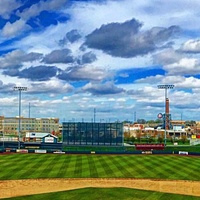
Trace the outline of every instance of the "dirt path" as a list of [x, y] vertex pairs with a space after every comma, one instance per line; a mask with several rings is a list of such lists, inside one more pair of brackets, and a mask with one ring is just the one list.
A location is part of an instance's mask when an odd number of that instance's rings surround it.
[[19, 196], [35, 194], [47, 193], [52, 192], [69, 190], [88, 187], [100, 187], [104, 188], [109, 187], [120, 187], [140, 189], [147, 190], [157, 191], [169, 193], [183, 194], [187, 195], [200, 196], [200, 181], [190, 181], [174, 180], [176, 181], [149, 179], [127, 179], [113, 178], [109, 179], [105, 178], [92, 178], [84, 179], [80, 178], [76, 179], [34, 179], [14, 180], [10, 180], [0, 181], [0, 198], [5, 198]]

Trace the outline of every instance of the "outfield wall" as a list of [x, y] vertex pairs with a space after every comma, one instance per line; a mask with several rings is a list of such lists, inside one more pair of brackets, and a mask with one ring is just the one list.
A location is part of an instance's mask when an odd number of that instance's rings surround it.
[[119, 155], [153, 155], [168, 155], [172, 154], [179, 155], [191, 155], [200, 156], [200, 152], [196, 152], [178, 151], [161, 151], [163, 150], [157, 151], [142, 151], [138, 150], [134, 151], [97, 151], [88, 151], [90, 150], [84, 151], [69, 151], [51, 150], [46, 150], [22, 149], [4, 149], [0, 149], [0, 153], [29, 153], [44, 154], [48, 153], [59, 154], [94, 154], [101, 155], [99, 154], [110, 155], [114, 155], [112, 154]]

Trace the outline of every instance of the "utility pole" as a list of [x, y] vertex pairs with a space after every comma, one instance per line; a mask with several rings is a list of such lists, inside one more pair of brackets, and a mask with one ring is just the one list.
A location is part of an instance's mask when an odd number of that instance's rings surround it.
[[30, 117], [30, 101], [29, 103], [29, 119]]
[[94, 108], [94, 124], [95, 122], [96, 118], [95, 120], [96, 116], [96, 108]]

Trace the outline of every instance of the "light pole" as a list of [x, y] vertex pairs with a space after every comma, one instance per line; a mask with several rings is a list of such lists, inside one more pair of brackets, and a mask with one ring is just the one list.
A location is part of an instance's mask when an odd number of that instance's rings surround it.
[[19, 110], [18, 125], [18, 149], [20, 149], [20, 145], [21, 133], [21, 92], [23, 91], [27, 91], [27, 87], [14, 87], [15, 92], [16, 91], [19, 91]]
[[158, 89], [165, 89], [165, 108], [164, 123], [165, 121], [164, 126], [164, 131], [165, 129], [164, 138], [164, 144], [166, 147], [166, 122], [167, 124], [166, 120], [167, 121], [167, 116], [168, 118], [169, 120], [169, 116], [166, 115], [169, 115], [169, 113], [166, 113], [167, 109], [167, 102], [166, 104], [167, 100], [167, 90], [169, 89], [173, 89], [174, 87], [174, 85], [166, 84], [163, 85], [158, 85]]

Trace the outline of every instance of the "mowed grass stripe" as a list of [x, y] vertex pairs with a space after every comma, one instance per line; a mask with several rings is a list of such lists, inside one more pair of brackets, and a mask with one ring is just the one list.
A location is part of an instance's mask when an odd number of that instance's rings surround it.
[[[145, 156], [145, 158], [142, 158], [138, 156], [139, 157], [133, 157], [129, 158], [128, 155], [126, 158], [126, 156], [122, 158], [123, 162], [128, 164], [128, 169], [130, 172], [131, 173], [131, 177], [137, 177], [137, 178], [141, 176], [141, 172], [143, 175], [146, 174], [151, 178], [151, 177], [155, 177], [155, 175], [153, 171], [152, 172], [152, 167], [153, 167], [149, 156]], [[145, 167], [142, 170], [141, 166]]]
[[82, 156], [81, 155], [77, 155], [76, 159], [75, 170], [74, 171], [75, 177], [80, 177], [81, 179], [82, 175]]
[[[165, 171], [166, 165], [163, 165], [163, 159], [162, 157], [149, 155], [141, 155], [143, 156], [134, 157], [131, 159], [126, 159], [129, 157], [125, 157], [126, 160], [123, 162], [126, 162], [129, 167], [130, 172], [131, 170], [132, 177], [138, 178], [142, 177], [147, 178], [155, 178], [156, 175], [158, 179], [159, 178], [167, 178], [170, 174], [169, 169], [167, 173], [166, 169]], [[162, 164], [163, 166], [161, 167]]]
[[65, 157], [66, 156], [61, 155], [60, 156], [59, 155], [57, 159], [56, 156], [54, 160], [53, 158], [51, 164], [52, 164], [51, 171], [49, 171], [49, 176], [52, 177], [57, 178], [58, 171], [59, 171], [62, 165], [63, 161]]
[[144, 156], [133, 157], [131, 156], [128, 160], [127, 157], [121, 159], [123, 160], [127, 163], [127, 167], [131, 173], [131, 177], [137, 178], [146, 177], [147, 177], [149, 173], [148, 172], [150, 169], [145, 166], [144, 163], [148, 162], [148, 157], [141, 158]]
[[[173, 157], [170, 158], [166, 156], [164, 160], [163, 157], [157, 156], [155, 157], [154, 155], [152, 158], [151, 154], [149, 157], [150, 159], [148, 163], [150, 163], [152, 167], [151, 166], [151, 170], [155, 173], [154, 176], [156, 175], [159, 178], [169, 179], [174, 172], [174, 167], [176, 164], [174, 166], [174, 162], [172, 162]], [[146, 165], [146, 163], [143, 164]], [[152, 165], [153, 163], [153, 167]], [[181, 177], [181, 174], [180, 175]]]
[[[176, 158], [175, 156], [173, 160], [173, 162], [168, 156], [165, 161], [167, 161], [163, 164], [165, 164], [166, 172], [171, 173], [168, 175], [170, 176], [166, 178], [171, 179], [174, 177], [176, 178], [177, 177], [181, 177], [181, 179], [184, 179], [185, 175], [187, 175], [187, 174], [186, 170], [185, 173], [183, 169], [185, 165], [185, 160], [180, 159], [180, 157]], [[181, 168], [177, 168], [177, 166], [181, 166], [182, 164], [182, 167]]]
[[69, 164], [71, 160], [71, 156], [65, 156], [65, 154], [62, 158], [62, 162], [60, 168], [57, 173], [57, 177], [60, 178], [65, 177], [69, 166]]
[[[34, 172], [38, 167], [38, 162], [43, 162], [43, 158], [44, 159], [42, 156], [38, 156], [36, 155], [32, 157], [24, 156], [24, 154], [18, 154], [16, 157], [16, 154], [9, 154], [8, 156], [4, 156], [2, 157], [6, 159], [3, 161], [7, 163], [7, 164], [2, 166], [2, 164], [0, 170], [2, 170], [3, 173], [0, 173], [0, 179], [2, 179], [3, 180], [8, 178], [8, 175], [10, 179], [25, 178], [31, 178], [30, 175], [30, 174], [34, 176], [32, 177], [35, 177]], [[23, 162], [23, 160], [28, 160], [29, 164], [25, 166]], [[20, 176], [20, 170], [22, 174]], [[3, 170], [4, 169], [6, 169], [6, 171], [4, 170], [4, 173]]]
[[[130, 171], [132, 176], [130, 177], [135, 177], [134, 174], [135, 174], [134, 169], [135, 171], [135, 166], [138, 165], [139, 165], [139, 167], [142, 165], [144, 168], [146, 175], [150, 178], [151, 178], [155, 177], [155, 173], [154, 170], [156, 163], [152, 163], [152, 162], [151, 158], [147, 157], [146, 158], [145, 162], [140, 163], [142, 162], [141, 161], [137, 164], [134, 164], [133, 166], [132, 162], [134, 161], [130, 162], [130, 164], [128, 159], [129, 158], [125, 157], [124, 162], [125, 162], [129, 163], [129, 166], [128, 170]], [[139, 176], [138, 173], [138, 169], [137, 172], [137, 177]], [[135, 163], [135, 161], [133, 162]]]
[[[169, 167], [173, 167], [174, 164], [174, 171], [172, 177], [173, 178], [177, 178], [177, 175], [182, 176], [181, 180], [182, 179], [187, 179], [188, 175], [191, 177], [194, 177], [199, 180], [200, 178], [200, 174], [198, 173], [200, 165], [200, 164], [197, 159], [195, 163], [194, 160], [188, 159], [176, 159], [174, 163], [169, 163]], [[179, 165], [183, 165], [179, 168], [177, 168], [177, 166], [181, 166]]]
[[[61, 177], [66, 178], [83, 177], [87, 178], [94, 177], [105, 177], [111, 178], [120, 177], [129, 178], [133, 177], [138, 178], [152, 178], [171, 179], [194, 180], [200, 180], [199, 170], [200, 164], [200, 158], [198, 157], [177, 156], [149, 155], [74, 155], [34, 154], [13, 154], [5, 155], [5, 154], [0, 157], [1, 164], [0, 169], [0, 179], [3, 180], [7, 179], [30, 178], [52, 178]], [[12, 159], [13, 156], [19, 159]]]
[[[99, 156], [93, 155], [93, 158], [95, 165], [96, 170], [98, 174], [98, 177], [105, 177], [105, 173], [106, 175], [104, 167], [102, 167], [102, 155], [97, 155]], [[88, 164], [88, 169], [89, 167], [89, 162]], [[90, 156], [89, 154], [88, 156]], [[90, 177], [90, 174], [89, 175]]]
[[115, 174], [119, 175], [119, 173], [122, 174], [122, 177], [132, 177], [132, 173], [130, 172], [128, 167], [123, 167], [121, 160], [121, 157], [119, 157], [113, 156], [115, 157], [111, 157], [111, 160], [112, 162], [116, 167], [118, 171], [118, 173], [115, 172]]
[[[165, 162], [167, 162], [165, 159], [164, 163], [159, 157], [160, 156], [154, 157], [152, 157], [151, 154], [148, 158], [148, 161], [144, 162], [143, 165], [149, 170], [148, 173], [146, 177], [151, 177], [155, 177], [155, 175], [159, 178], [168, 178], [170, 174], [170, 172], [166, 170], [166, 167]], [[151, 176], [150, 175], [151, 173]]]
[[120, 164], [122, 169], [126, 169], [129, 173], [122, 174], [122, 177], [126, 177], [129, 178], [134, 177], [135, 174], [133, 173], [134, 171], [135, 161], [131, 158], [133, 157], [125, 156], [118, 156], [117, 159]]
[[34, 163], [33, 161], [30, 156], [30, 160], [29, 158], [27, 165], [24, 165], [23, 170], [23, 171], [20, 176], [17, 177], [20, 179], [22, 179], [31, 178], [35, 176], [34, 174], [37, 173], [39, 166], [40, 168], [40, 163], [43, 163], [44, 157], [40, 156], [35, 156], [34, 159]]
[[59, 159], [55, 156], [56, 157], [52, 156], [49, 156], [49, 158], [45, 160], [44, 161], [39, 167], [38, 165], [38, 170], [41, 172], [39, 176], [39, 178], [52, 177], [56, 177], [56, 173], [58, 173], [53, 171], [54, 164], [55, 166], [58, 160]]
[[114, 156], [112, 155], [110, 156], [106, 156], [105, 158], [108, 165], [112, 171], [113, 173], [112, 172], [111, 177], [115, 177], [113, 178], [118, 177], [123, 177], [123, 173], [122, 172], [118, 170], [117, 166], [112, 162], [112, 157], [119, 157], [115, 155]]
[[90, 177], [90, 165], [88, 161], [88, 156], [91, 156], [89, 155], [81, 155], [82, 163], [82, 171], [81, 176], [82, 178], [86, 178]]
[[157, 165], [156, 170], [162, 169], [162, 173], [161, 170], [159, 175], [161, 178], [172, 179], [172, 178], [175, 173], [176, 177], [178, 177], [182, 179], [183, 179], [184, 176], [182, 172], [181, 173], [181, 168], [177, 168], [177, 166], [181, 166], [182, 168], [183, 164], [183, 161], [178, 158], [181, 158], [177, 156], [175, 157], [173, 156], [169, 157], [171, 156], [166, 156], [164, 160], [162, 157], [158, 156], [158, 158], [157, 159], [159, 160], [158, 167]]
[[16, 162], [10, 169], [10, 178], [12, 179], [16, 179], [17, 177], [17, 179], [21, 178], [22, 174], [26, 172], [28, 168], [27, 167], [28, 164], [32, 162], [32, 161], [31, 157], [21, 156], [21, 162], [20, 160], [17, 162], [20, 162], [20, 164], [19, 166]]
[[21, 178], [34, 178], [35, 176], [39, 177], [41, 173], [40, 167], [41, 165], [44, 161], [44, 158], [46, 161], [47, 157], [43, 156], [35, 156], [34, 159], [34, 163], [32, 160], [30, 163], [26, 168], [26, 170], [23, 174], [22, 176], [21, 174]]
[[[166, 156], [166, 159], [163, 161], [162, 159], [162, 164], [165, 165], [161, 168], [164, 168], [165, 166], [165, 170], [169, 175], [170, 176], [165, 178], [172, 179], [177, 179], [177, 178], [181, 179], [185, 179], [185, 177], [188, 177], [188, 173], [189, 173], [191, 174], [189, 175], [194, 177], [198, 174], [194, 172], [198, 170], [198, 166], [196, 169], [192, 170], [191, 170], [196, 162], [198, 160], [194, 159], [191, 159], [191, 157], [183, 157], [179, 156], [169, 157]], [[198, 179], [200, 178], [195, 177]], [[178, 167], [179, 166], [181, 167]]]
[[98, 174], [95, 164], [94, 158], [93, 157], [95, 156], [88, 156], [88, 162], [89, 166], [90, 176], [92, 178], [98, 178], [99, 177]]
[[105, 157], [107, 156], [99, 156], [99, 161], [101, 165], [101, 168], [104, 170], [102, 174], [101, 172], [101, 176], [102, 178], [105, 177], [113, 177], [114, 172], [113, 171], [110, 167], [108, 163], [107, 162], [109, 158], [109, 156]]
[[77, 155], [69, 155], [67, 156], [71, 156], [71, 157], [67, 170], [65, 174], [66, 177], [70, 178], [74, 178], [75, 176], [74, 170], [75, 170], [76, 161], [77, 157], [76, 159]]

